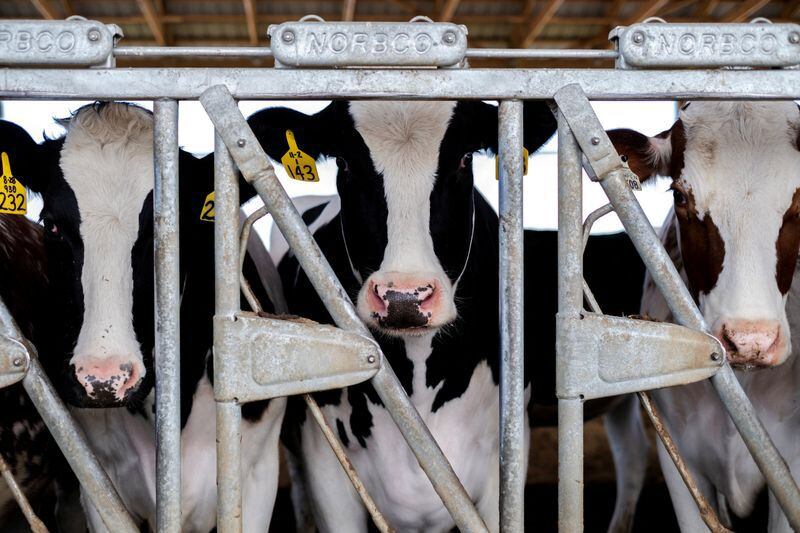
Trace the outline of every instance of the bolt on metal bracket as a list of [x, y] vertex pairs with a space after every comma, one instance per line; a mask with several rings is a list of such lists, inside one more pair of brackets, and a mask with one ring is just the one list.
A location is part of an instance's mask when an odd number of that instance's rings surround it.
[[373, 377], [380, 367], [382, 353], [375, 342], [359, 334], [301, 319], [294, 321], [265, 318], [254, 313], [240, 312], [233, 319], [218, 315], [214, 320], [215, 346], [224, 351], [215, 358], [215, 397], [217, 401], [232, 401], [245, 402], [345, 387], [363, 382]]
[[581, 397], [591, 399], [696, 382], [710, 377], [718, 371], [724, 361], [725, 353], [719, 341], [711, 335], [675, 324], [601, 315], [585, 312], [580, 319], [558, 317], [558, 330], [565, 350], [563, 363], [566, 370], [557, 382], [557, 396], [567, 398]]
[[108, 66], [112, 64], [114, 46], [124, 33], [116, 24], [106, 24], [73, 16], [69, 20], [0, 20], [0, 66], [90, 67], [95, 66]]
[[30, 352], [23, 342], [13, 338], [0, 334], [0, 388], [8, 387], [24, 379], [28, 369], [30, 361]]
[[609, 39], [615, 44], [619, 54], [616, 68], [629, 69], [656, 68], [697, 68], [742, 67], [765, 68], [789, 67], [800, 63], [800, 25], [794, 24], [749, 23], [721, 24], [690, 23], [682, 24], [645, 22], [616, 28], [610, 32]]

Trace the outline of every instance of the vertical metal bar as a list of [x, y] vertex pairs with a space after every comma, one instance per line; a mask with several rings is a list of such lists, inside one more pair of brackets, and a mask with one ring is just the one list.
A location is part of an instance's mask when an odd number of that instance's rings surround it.
[[[565, 119], [559, 110], [558, 115], [558, 160], [559, 164], [558, 217], [558, 319], [579, 318], [583, 300], [582, 247], [582, 182], [581, 151]], [[558, 398], [558, 480], [559, 532], [564, 533], [576, 533], [583, 531], [583, 403], [581, 398]], [[563, 358], [570, 353], [563, 344], [565, 337], [560, 320], [557, 335], [557, 381], [565, 373], [568, 362]]]
[[[231, 321], [240, 309], [240, 294], [238, 270], [239, 252], [238, 218], [239, 200], [238, 178], [232, 159], [219, 134], [215, 133], [215, 244], [215, 273], [216, 316], [228, 317]], [[216, 405], [217, 454], [217, 525], [219, 533], [240, 533], [242, 529], [241, 460], [241, 408], [237, 403], [218, 401]], [[221, 368], [216, 358], [225, 355], [217, 349], [215, 339], [215, 369]]]
[[[644, 212], [621, 174], [612, 172], [600, 182], [614, 207], [624, 227], [641, 256], [653, 279], [674, 315], [680, 324], [707, 332], [705, 322], [653, 228], [647, 221]], [[711, 382], [773, 493], [779, 502], [793, 528], [800, 531], [800, 491], [786, 463], [765, 430], [727, 361], [716, 375], [711, 378]]]
[[522, 532], [524, 525], [524, 496], [526, 476], [526, 463], [524, 425], [524, 318], [523, 314], [524, 272], [523, 183], [523, 103], [517, 100], [501, 102], [499, 106], [498, 133], [500, 179], [499, 206], [500, 284], [500, 313], [501, 335], [500, 384], [500, 530], [504, 532]]
[[159, 532], [178, 533], [181, 529], [180, 394], [180, 295], [178, 193], [179, 182], [178, 153], [178, 102], [174, 100], [155, 100], [154, 105], [154, 137], [155, 179], [153, 203], [154, 207], [154, 232], [156, 311], [155, 365], [156, 423], [156, 483], [157, 527]]
[[[216, 86], [206, 90], [200, 100], [216, 128], [231, 151], [241, 172], [259, 194], [335, 322], [339, 327], [371, 337], [369, 330], [360, 320], [350, 299], [276, 176], [268, 159], [225, 86]], [[436, 491], [462, 531], [485, 531], [486, 527], [472, 502], [443, 453], [406, 394], [388, 362], [384, 358], [380, 371], [372, 378], [372, 384]]]

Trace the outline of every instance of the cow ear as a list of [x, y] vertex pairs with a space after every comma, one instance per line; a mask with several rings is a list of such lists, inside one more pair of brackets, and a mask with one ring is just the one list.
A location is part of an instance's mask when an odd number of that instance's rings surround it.
[[9, 174], [15, 178], [27, 188], [35, 192], [41, 192], [45, 187], [50, 167], [54, 159], [57, 163], [59, 151], [54, 145], [54, 141], [47, 141], [42, 145], [38, 145], [27, 132], [17, 124], [0, 119], [0, 153], [5, 154], [1, 174]]
[[673, 135], [677, 127], [682, 126], [679, 120], [672, 128], [661, 133], [654, 137], [648, 137], [631, 129], [621, 129], [611, 130], [607, 132], [618, 153], [625, 158], [631, 170], [644, 182], [655, 175], [670, 176], [671, 172], [671, 162], [673, 147]]
[[[478, 135], [478, 146], [475, 150], [487, 150], [496, 154], [498, 150], [498, 106], [480, 102], [459, 102], [459, 114], [464, 113], [466, 120], [464, 126]], [[547, 103], [543, 101], [531, 100], [523, 102], [523, 145], [531, 153], [537, 150], [550, 139], [555, 132], [557, 127], [555, 119]]]
[[248, 123], [265, 151], [272, 159], [279, 161], [290, 149], [287, 132], [291, 132], [298, 148], [315, 159], [323, 157], [335, 157], [339, 152], [338, 147], [342, 128], [348, 127], [352, 128], [352, 122], [349, 118], [346, 102], [334, 101], [318, 113], [311, 115], [287, 108], [269, 108], [256, 112], [248, 118]]

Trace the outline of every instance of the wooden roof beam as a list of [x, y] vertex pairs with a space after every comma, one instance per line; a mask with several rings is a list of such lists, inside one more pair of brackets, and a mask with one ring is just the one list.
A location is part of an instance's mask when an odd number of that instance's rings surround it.
[[726, 22], [730, 23], [737, 22], [744, 22], [756, 12], [767, 4], [770, 0], [748, 0], [750, 1], [743, 2], [737, 7], [735, 7], [723, 16], [720, 22]]
[[446, 0], [439, 13], [437, 21], [440, 22], [450, 22], [459, 6], [461, 0]]
[[258, 32], [256, 18], [256, 7], [255, 0], [243, 0], [243, 5], [248, 33], [249, 39], [249, 44], [253, 45], [257, 45], [259, 40], [258, 37]]
[[546, 4], [542, 6], [538, 12], [529, 20], [525, 28], [521, 31], [517, 42], [519, 47], [524, 48], [530, 47], [535, 40], [539, 36], [561, 6], [565, 0], [548, 0]]
[[783, 9], [781, 13], [781, 18], [792, 18], [800, 6], [800, 0], [794, 0], [790, 1], [786, 1]]
[[34, 8], [35, 8], [42, 18], [50, 20], [56, 19], [60, 19], [62, 17], [60, 15], [53, 5], [49, 0], [30, 0]]
[[342, 20], [346, 22], [350, 22], [354, 20], [355, 16], [356, 4], [356, 0], [343, 0], [342, 16]]
[[137, 3], [154, 38], [156, 42], [159, 46], [166, 46], [166, 41], [163, 24], [158, 15], [155, 7], [151, 0], [137, 0]]
[[650, 0], [643, 3], [633, 14], [623, 21], [622, 25], [630, 25], [642, 21], [647, 18], [654, 16], [659, 12], [659, 10], [668, 4], [668, 0]]

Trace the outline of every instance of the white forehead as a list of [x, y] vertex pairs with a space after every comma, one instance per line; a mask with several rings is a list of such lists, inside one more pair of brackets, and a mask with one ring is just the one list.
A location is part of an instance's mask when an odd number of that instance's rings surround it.
[[61, 157], [61, 166], [65, 180], [74, 192], [79, 208], [82, 223], [100, 221], [117, 227], [138, 228], [138, 216], [145, 198], [153, 188], [153, 126], [152, 117], [146, 110], [123, 104], [112, 103], [99, 107], [87, 107], [80, 110], [69, 122]]
[[701, 216], [706, 212], [716, 213], [715, 220], [720, 211], [734, 213], [745, 204], [765, 210], [760, 214], [778, 213], [781, 217], [790, 204], [793, 193], [800, 185], [800, 152], [797, 148], [797, 138], [800, 127], [800, 112], [794, 102], [745, 102], [692, 102], [681, 114], [686, 140], [682, 178], [691, 190]]
[[371, 153], [371, 157], [377, 171], [383, 174], [385, 182], [398, 179], [403, 181], [421, 179], [429, 182], [432, 187], [438, 162], [438, 157], [441, 143], [450, 121], [455, 107], [455, 102], [375, 101], [371, 102], [351, 102], [350, 109], [356, 129], [360, 133]]

